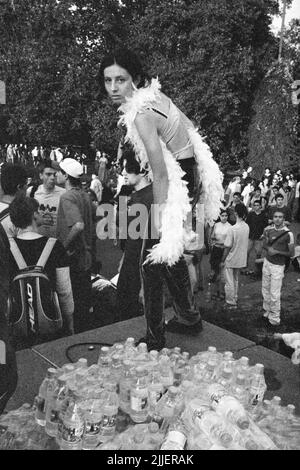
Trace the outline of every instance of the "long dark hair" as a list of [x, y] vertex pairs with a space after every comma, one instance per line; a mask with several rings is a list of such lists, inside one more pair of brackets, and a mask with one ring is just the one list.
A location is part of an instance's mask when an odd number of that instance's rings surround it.
[[149, 79], [148, 75], [145, 71], [141, 61], [137, 54], [134, 53], [134, 52], [124, 48], [123, 49], [119, 48], [114, 51], [109, 53], [105, 55], [101, 63], [98, 76], [99, 81], [101, 85], [102, 89], [105, 89], [104, 84], [104, 72], [105, 68], [109, 67], [116, 64], [125, 69], [131, 76], [134, 81], [139, 80], [137, 87], [139, 88], [144, 87], [147, 83]]

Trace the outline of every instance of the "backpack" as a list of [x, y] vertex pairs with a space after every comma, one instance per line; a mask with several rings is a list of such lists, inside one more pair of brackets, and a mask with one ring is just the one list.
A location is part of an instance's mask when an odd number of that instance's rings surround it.
[[11, 332], [13, 337], [21, 339], [28, 339], [33, 342], [41, 337], [45, 337], [48, 339], [62, 329], [63, 324], [62, 320], [62, 316], [57, 294], [53, 288], [47, 274], [44, 269], [46, 263], [56, 242], [56, 238], [49, 238], [35, 266], [27, 266], [22, 254], [15, 240], [10, 238], [10, 246], [11, 252], [18, 266], [19, 270], [11, 282], [8, 309], [8, 321], [12, 331]]

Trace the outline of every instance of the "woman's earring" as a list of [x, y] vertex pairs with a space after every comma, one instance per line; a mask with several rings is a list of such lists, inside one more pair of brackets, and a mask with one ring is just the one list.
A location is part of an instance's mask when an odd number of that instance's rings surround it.
[[137, 91], [138, 89], [134, 83], [133, 81], [132, 83], [132, 87], [134, 91]]

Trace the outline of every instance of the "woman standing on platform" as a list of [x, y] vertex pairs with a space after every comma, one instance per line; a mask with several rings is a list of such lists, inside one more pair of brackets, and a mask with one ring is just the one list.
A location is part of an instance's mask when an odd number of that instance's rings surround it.
[[[201, 191], [204, 201], [206, 221], [212, 223], [219, 215], [220, 201], [223, 197], [222, 174], [213, 159], [209, 148], [190, 121], [160, 89], [159, 79], [150, 79], [145, 72], [138, 57], [133, 52], [126, 50], [118, 50], [103, 59], [100, 69], [100, 80], [113, 103], [122, 114], [119, 123], [126, 128], [125, 141], [129, 141], [133, 146], [141, 167], [152, 175], [154, 204], [155, 211], [160, 211], [156, 226], [158, 242], [144, 257], [141, 271], [143, 280], [144, 300], [144, 307], [147, 324], [147, 336], [139, 341], [145, 341], [150, 349], [160, 349], [165, 345], [164, 329], [178, 333], [197, 334], [202, 328], [201, 316], [194, 304], [187, 267], [183, 255], [186, 243], [191, 239], [191, 224], [186, 223], [191, 210], [191, 204], [195, 208]], [[163, 312], [163, 279], [167, 282], [173, 301], [176, 317], [165, 324]]]

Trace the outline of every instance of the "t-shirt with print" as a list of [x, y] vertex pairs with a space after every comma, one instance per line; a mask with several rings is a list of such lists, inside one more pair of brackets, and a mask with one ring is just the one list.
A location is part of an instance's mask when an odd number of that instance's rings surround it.
[[39, 213], [42, 215], [46, 214], [51, 216], [51, 225], [46, 224], [39, 226], [38, 229], [40, 234], [49, 237], [56, 237], [57, 219], [57, 214], [60, 198], [62, 194], [66, 192], [65, 189], [55, 185], [54, 190], [50, 192], [45, 189], [44, 185], [40, 185], [37, 189], [34, 194], [34, 198], [39, 202]]
[[60, 241], [64, 243], [73, 225], [79, 222], [84, 223], [84, 230], [78, 234], [78, 235], [68, 247], [68, 251], [73, 253], [72, 262], [70, 266], [71, 270], [76, 271], [86, 271], [91, 268], [92, 260], [92, 240], [93, 230], [92, 207], [92, 203], [89, 195], [80, 188], [75, 187], [62, 194], [59, 205], [57, 217], [57, 234]]
[[2, 226], [7, 234], [8, 238], [12, 238], [16, 236], [17, 236], [19, 230], [17, 229], [11, 221], [9, 213], [9, 204], [1, 202], [0, 203], [0, 217]]
[[244, 268], [247, 264], [247, 252], [249, 232], [249, 226], [243, 221], [241, 221], [232, 226], [228, 232], [225, 241], [224, 246], [231, 248], [226, 258], [225, 263], [225, 267], [230, 268]]
[[[294, 244], [294, 237], [292, 232], [290, 232], [286, 226], [278, 230], [273, 226], [270, 228], [266, 228], [264, 231], [263, 237], [266, 242], [267, 246], [272, 246], [276, 250], [288, 252], [289, 250], [289, 245]], [[287, 257], [283, 255], [279, 254], [271, 255], [267, 253], [265, 258], [271, 263], [277, 265], [285, 265]], [[286, 232], [286, 236], [281, 236], [279, 240], [274, 242], [275, 239], [285, 232]]]

